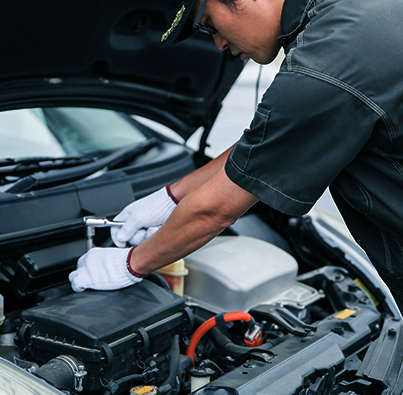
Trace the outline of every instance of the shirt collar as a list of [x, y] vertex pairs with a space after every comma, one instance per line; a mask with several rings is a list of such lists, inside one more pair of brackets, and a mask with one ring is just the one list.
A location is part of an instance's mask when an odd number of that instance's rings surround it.
[[314, 0], [285, 0], [283, 7], [282, 14], [281, 23], [281, 27], [283, 34], [279, 38], [280, 41], [284, 48], [285, 48], [294, 40], [297, 35], [302, 29], [305, 24], [306, 19], [308, 12], [312, 7], [314, 3]]

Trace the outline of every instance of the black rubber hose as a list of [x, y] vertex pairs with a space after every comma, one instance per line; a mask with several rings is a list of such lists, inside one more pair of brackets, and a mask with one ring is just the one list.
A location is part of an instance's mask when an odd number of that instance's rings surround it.
[[[127, 389], [128, 390], [133, 384], [140, 384], [144, 383], [144, 376], [141, 374], [133, 374], [124, 377], [114, 382], [113, 385], [112, 389], [107, 389], [104, 394], [105, 395], [113, 395], [119, 390], [121, 391]], [[127, 385], [126, 389], [125, 386], [125, 385]]]
[[[239, 356], [250, 352], [253, 348], [242, 346], [235, 344], [225, 335], [217, 328], [213, 327], [207, 332], [207, 336], [212, 340], [214, 344], [220, 351], [225, 352], [231, 355]], [[271, 348], [275, 345], [283, 341], [283, 337], [278, 339], [274, 339], [266, 342], [256, 349], [263, 350], [267, 350]], [[200, 317], [195, 316], [195, 322], [199, 327], [205, 320]]]
[[171, 289], [167, 281], [162, 276], [157, 273], [153, 272], [150, 272], [146, 279], [154, 283], [159, 286], [168, 290], [172, 290]]
[[59, 389], [66, 390], [75, 390], [75, 380], [74, 371], [70, 365], [64, 360], [56, 358], [54, 358], [42, 366], [36, 371], [36, 375], [44, 379], [55, 387]]
[[178, 374], [179, 368], [180, 356], [179, 339], [179, 335], [174, 335], [171, 340], [171, 345], [168, 351], [168, 355], [170, 356], [169, 369], [169, 375], [167, 379], [163, 382], [162, 386], [169, 385], [172, 390], [175, 386], [176, 382], [176, 378]]
[[[229, 354], [239, 356], [251, 350], [245, 346], [240, 346], [235, 344], [217, 328], [213, 327], [207, 332], [207, 336], [211, 339], [216, 347], [220, 350], [229, 353]], [[200, 326], [205, 320], [200, 317], [195, 316], [195, 322], [197, 326]]]
[[[170, 347], [168, 353], [170, 357], [169, 370], [169, 376], [161, 386], [162, 387], [170, 388], [174, 388], [177, 374], [179, 369], [180, 352], [179, 345], [179, 339], [178, 334], [172, 338]], [[144, 376], [141, 374], [134, 374], [122, 378], [116, 381], [113, 385], [113, 389], [108, 389], [103, 395], [112, 395], [119, 391], [125, 390], [124, 385], [130, 383], [129, 387], [134, 383], [139, 384], [144, 382]], [[165, 394], [170, 392], [164, 391]]]
[[213, 342], [215, 346], [219, 349], [232, 355], [240, 356], [250, 351], [251, 348], [244, 346], [242, 346], [235, 344], [217, 328], [213, 328], [209, 330], [209, 335]]

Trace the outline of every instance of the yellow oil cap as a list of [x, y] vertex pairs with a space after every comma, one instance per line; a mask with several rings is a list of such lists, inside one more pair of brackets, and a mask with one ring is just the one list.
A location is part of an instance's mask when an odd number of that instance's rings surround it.
[[145, 395], [143, 394], [152, 395], [158, 395], [157, 388], [153, 386], [136, 386], [131, 389], [130, 392], [131, 395], [140, 395], [138, 394]]

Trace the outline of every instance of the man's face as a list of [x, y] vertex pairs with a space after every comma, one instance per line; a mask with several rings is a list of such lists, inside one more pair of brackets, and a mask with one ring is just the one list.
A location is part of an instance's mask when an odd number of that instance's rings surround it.
[[[280, 23], [281, 17], [281, 13], [284, 0], [238, 0], [236, 9], [230, 8], [217, 0], [208, 0], [200, 23], [210, 25], [217, 29], [217, 33], [213, 35], [215, 43], [220, 50], [230, 49], [231, 53], [235, 56], [239, 55], [242, 60], [250, 58], [258, 63], [265, 64], [269, 63], [274, 60], [278, 53], [280, 48], [280, 44], [277, 38], [281, 33]], [[192, 15], [194, 18], [201, 5], [202, 0], [197, 0], [194, 7]]]

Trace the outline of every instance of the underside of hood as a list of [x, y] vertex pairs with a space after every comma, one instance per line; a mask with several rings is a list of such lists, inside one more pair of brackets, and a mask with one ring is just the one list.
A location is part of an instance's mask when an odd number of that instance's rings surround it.
[[33, 2], [6, 1], [0, 14], [0, 50], [2, 59], [0, 69], [0, 110], [40, 106], [71, 105], [81, 105], [112, 108], [144, 115], [175, 129], [185, 140], [200, 126], [209, 127], [217, 116], [222, 101], [243, 68], [243, 62], [232, 56], [229, 51], [219, 52], [210, 36], [196, 32], [190, 39], [160, 50], [161, 36], [165, 30], [170, 9], [168, 2], [161, 0], [113, 0], [63, 0], [57, 1], [37, 0]]

